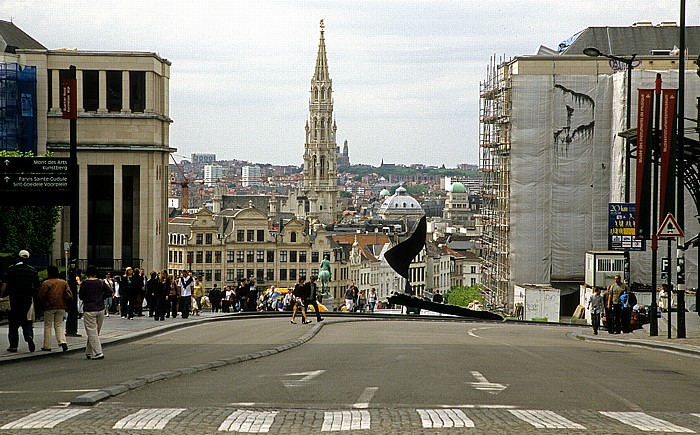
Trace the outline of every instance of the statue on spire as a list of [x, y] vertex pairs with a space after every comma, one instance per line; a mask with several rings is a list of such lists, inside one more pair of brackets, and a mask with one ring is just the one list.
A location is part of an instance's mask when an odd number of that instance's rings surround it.
[[320, 26], [321, 32], [323, 32], [325, 27], [324, 23], [324, 19], [321, 19], [320, 22]]

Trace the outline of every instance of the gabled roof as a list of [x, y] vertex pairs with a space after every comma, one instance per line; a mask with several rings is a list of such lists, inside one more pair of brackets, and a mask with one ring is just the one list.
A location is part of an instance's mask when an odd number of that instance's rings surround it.
[[[680, 28], [676, 26], [631, 26], [627, 27], [590, 27], [584, 30], [580, 34], [561, 54], [570, 55], [581, 55], [586, 47], [594, 47], [607, 54], [612, 54], [618, 56], [628, 56], [634, 54], [642, 56], [650, 55], [652, 50], [671, 50], [679, 45]], [[697, 56], [700, 52], [700, 26], [686, 26], [686, 44], [688, 48], [689, 56]]]
[[42, 49], [47, 50], [44, 46], [20, 29], [11, 22], [0, 20], [0, 51], [5, 52], [11, 52], [15, 49]]

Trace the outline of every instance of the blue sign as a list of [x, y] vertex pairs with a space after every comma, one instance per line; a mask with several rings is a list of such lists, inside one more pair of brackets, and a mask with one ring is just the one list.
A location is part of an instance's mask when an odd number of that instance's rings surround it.
[[635, 238], [635, 223], [636, 203], [609, 203], [608, 250], [631, 251], [645, 251], [645, 240]]

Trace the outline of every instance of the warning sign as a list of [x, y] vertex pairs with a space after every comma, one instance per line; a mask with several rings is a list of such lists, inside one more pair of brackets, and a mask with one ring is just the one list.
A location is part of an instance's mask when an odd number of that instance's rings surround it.
[[669, 213], [664, 220], [660, 226], [657, 233], [657, 238], [677, 238], [684, 237], [684, 234], [674, 217], [673, 214]]

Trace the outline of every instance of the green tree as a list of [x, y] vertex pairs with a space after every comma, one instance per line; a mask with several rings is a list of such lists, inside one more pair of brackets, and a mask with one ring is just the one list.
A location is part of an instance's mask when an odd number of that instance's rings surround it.
[[352, 198], [352, 193], [347, 191], [342, 190], [339, 192], [339, 196], [342, 198]]
[[[14, 256], [22, 249], [28, 250], [34, 256], [50, 254], [55, 240], [54, 229], [59, 220], [60, 207], [56, 206], [1, 206], [0, 211], [0, 246], [0, 251]], [[0, 152], [0, 156], [17, 157], [23, 157], [32, 156], [32, 154], [5, 151]]]
[[472, 301], [477, 300], [483, 304], [484, 303], [481, 291], [481, 286], [477, 284], [477, 285], [467, 287], [465, 286], [456, 286], [451, 288], [445, 295], [446, 303], [462, 307], [467, 307]]

